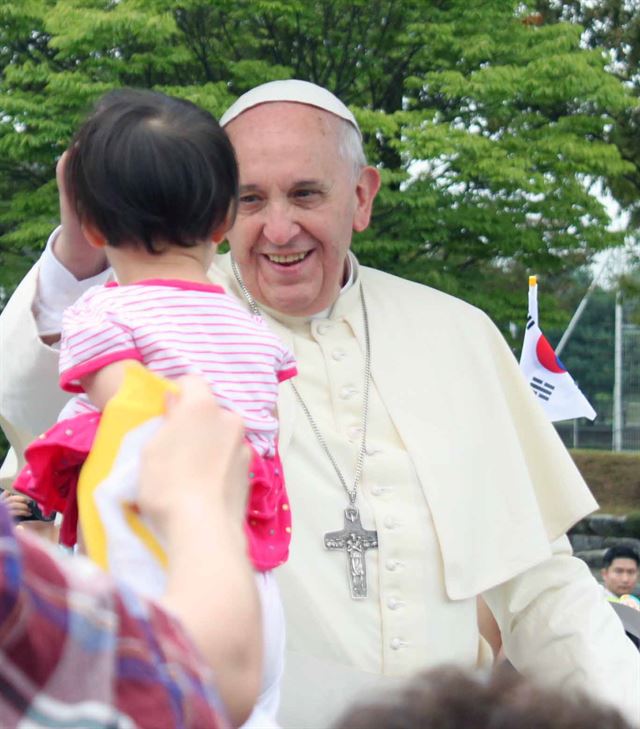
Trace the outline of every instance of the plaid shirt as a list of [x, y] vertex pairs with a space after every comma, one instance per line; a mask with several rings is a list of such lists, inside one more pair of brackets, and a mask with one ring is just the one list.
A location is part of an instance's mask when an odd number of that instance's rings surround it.
[[0, 726], [4, 729], [15, 727], [52, 727], [102, 729], [130, 728], [158, 729], [227, 727], [223, 705], [212, 687], [211, 675], [179, 625], [161, 609], [119, 586], [84, 558], [54, 555], [39, 541], [21, 531], [16, 534], [6, 509], [0, 503]]

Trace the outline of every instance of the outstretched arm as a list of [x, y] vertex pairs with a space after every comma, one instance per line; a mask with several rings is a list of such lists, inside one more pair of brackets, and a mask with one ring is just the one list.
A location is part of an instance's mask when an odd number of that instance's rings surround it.
[[[202, 381], [186, 377], [180, 394], [170, 402], [165, 422], [146, 447], [142, 463], [139, 505], [164, 537], [169, 557], [166, 594], [162, 602], [169, 612], [115, 584], [113, 578], [82, 557], [67, 558], [26, 535], [15, 533], [4, 505], [0, 504], [0, 679], [10, 688], [0, 696], [0, 713], [9, 724], [17, 724], [28, 710], [47, 725], [116, 724], [123, 713], [142, 726], [164, 726], [167, 721], [196, 729], [218, 727], [216, 716], [221, 707], [216, 687], [232, 721], [238, 725], [249, 715], [259, 691], [261, 672], [261, 640], [260, 611], [253, 574], [247, 558], [242, 523], [247, 485], [248, 456], [240, 417], [220, 409]], [[23, 661], [26, 650], [31, 660]]]
[[103, 252], [90, 246], [82, 233], [77, 217], [67, 196], [63, 181], [65, 154], [57, 164], [61, 226], [51, 237], [49, 247], [20, 284], [6, 305], [0, 318], [0, 347], [2, 354], [2, 376], [0, 380], [0, 422], [20, 462], [24, 448], [39, 434], [52, 425], [68, 398], [58, 387], [58, 350], [51, 346], [59, 341], [63, 308], [73, 303], [89, 286], [104, 283], [108, 275], [89, 279], [107, 268]]
[[64, 180], [64, 171], [68, 152], [65, 151], [58, 162], [56, 168], [56, 177], [59, 195], [61, 229], [56, 239], [53, 247], [54, 253], [59, 262], [78, 280], [88, 279], [107, 269], [108, 263], [103, 251], [90, 245], [83, 233], [79, 220], [67, 192]]
[[253, 574], [246, 555], [246, 542], [242, 526], [246, 505], [249, 453], [244, 441], [244, 429], [240, 417], [218, 407], [205, 382], [193, 376], [180, 381], [182, 392], [169, 403], [165, 424], [144, 450], [140, 483], [139, 506], [166, 538], [169, 561], [166, 593], [162, 601], [180, 620], [214, 670], [217, 686], [233, 719], [239, 722], [246, 718], [261, 687], [261, 635], [260, 610]]

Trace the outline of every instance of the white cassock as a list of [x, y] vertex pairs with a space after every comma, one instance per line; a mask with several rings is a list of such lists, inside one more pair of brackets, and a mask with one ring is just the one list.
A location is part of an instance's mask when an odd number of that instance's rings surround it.
[[[358, 501], [364, 528], [378, 530], [379, 548], [366, 553], [369, 598], [357, 602], [350, 598], [345, 552], [324, 550], [323, 534], [341, 529], [347, 497], [286, 382], [278, 404], [281, 424], [280, 446], [292, 508], [293, 538], [290, 562], [277, 572], [287, 619], [288, 650], [281, 716], [284, 727], [325, 727], [352, 697], [364, 694], [368, 688], [444, 662], [473, 667], [480, 656], [475, 597], [482, 593], [499, 623], [507, 656], [519, 670], [547, 684], [583, 689], [616, 705], [640, 725], [640, 658], [583, 562], [572, 556], [565, 530], [597, 506], [565, 449], [531, 392], [504, 340], [485, 314], [453, 297], [356, 264], [356, 284], [341, 295], [329, 317], [311, 320], [266, 316], [297, 357], [299, 373], [296, 383], [350, 485], [359, 448], [364, 367], [364, 334], [357, 286], [362, 283], [369, 312], [372, 356], [372, 387], [367, 456]], [[3, 334], [12, 346], [3, 350], [2, 414], [17, 445], [52, 423], [65, 397], [61, 395], [45, 413], [57, 367], [56, 354], [41, 344], [29, 309], [36, 283], [32, 272], [3, 313]], [[239, 296], [223, 256], [211, 277]]]

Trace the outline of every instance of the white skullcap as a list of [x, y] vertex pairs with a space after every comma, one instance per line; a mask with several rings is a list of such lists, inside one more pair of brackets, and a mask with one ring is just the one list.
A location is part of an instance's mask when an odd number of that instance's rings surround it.
[[223, 128], [234, 119], [246, 111], [261, 104], [276, 102], [292, 102], [304, 104], [319, 108], [335, 115], [347, 121], [353, 125], [361, 136], [361, 133], [355, 118], [346, 106], [332, 93], [326, 89], [315, 84], [302, 80], [290, 79], [269, 82], [253, 88], [238, 98], [223, 115], [219, 122]]

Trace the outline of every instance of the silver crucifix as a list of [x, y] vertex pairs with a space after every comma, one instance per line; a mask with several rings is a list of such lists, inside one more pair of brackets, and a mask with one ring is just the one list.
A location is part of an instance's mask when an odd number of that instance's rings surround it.
[[329, 550], [346, 550], [347, 556], [347, 566], [351, 595], [352, 599], [363, 599], [367, 597], [366, 563], [365, 554], [367, 550], [377, 548], [378, 544], [377, 531], [373, 530], [366, 530], [362, 527], [358, 509], [354, 506], [348, 506], [344, 512], [344, 527], [342, 531], [329, 532], [324, 535], [324, 547]]

